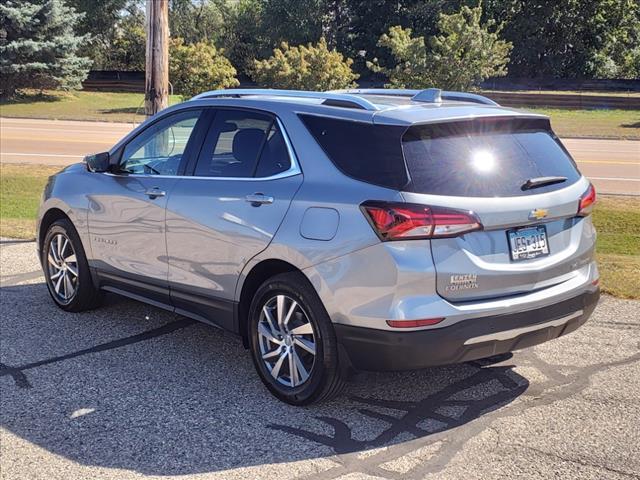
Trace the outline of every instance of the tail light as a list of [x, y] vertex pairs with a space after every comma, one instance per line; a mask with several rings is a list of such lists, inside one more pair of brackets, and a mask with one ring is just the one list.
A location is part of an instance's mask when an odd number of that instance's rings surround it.
[[596, 202], [596, 193], [595, 189], [591, 183], [589, 187], [586, 191], [580, 198], [579, 206], [577, 214], [579, 216], [587, 216], [592, 213], [594, 207]]
[[411, 239], [424, 239], [450, 237], [454, 237], [473, 231], [482, 229], [482, 225], [474, 213], [468, 211], [452, 209], [441, 207], [407, 203], [372, 201], [367, 201], [360, 206], [381, 240], [385, 241]]

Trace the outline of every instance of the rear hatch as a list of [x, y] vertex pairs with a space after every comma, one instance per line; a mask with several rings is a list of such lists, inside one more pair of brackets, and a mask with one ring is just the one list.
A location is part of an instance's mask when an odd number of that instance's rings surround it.
[[437, 273], [437, 291], [442, 297], [455, 302], [462, 302], [520, 294], [552, 286], [571, 279], [591, 263], [596, 238], [590, 220], [578, 214], [581, 197], [588, 195], [591, 188], [587, 180], [582, 177], [570, 156], [552, 132], [547, 118], [509, 118], [484, 118], [446, 123], [411, 126], [403, 136], [402, 145], [410, 181], [403, 191], [404, 199], [410, 203], [472, 212], [481, 225], [479, 229], [446, 238], [431, 238], [431, 249]]

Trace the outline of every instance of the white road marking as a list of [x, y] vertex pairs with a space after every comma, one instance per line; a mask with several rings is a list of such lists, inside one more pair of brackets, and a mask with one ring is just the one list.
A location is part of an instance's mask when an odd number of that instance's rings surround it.
[[111, 129], [97, 130], [67, 129], [63, 127], [59, 128], [44, 128], [24, 127], [8, 126], [2, 125], [2, 131], [13, 130], [17, 130], [34, 131], [41, 132], [45, 131], [52, 132], [52, 131], [64, 133], [72, 133], [91, 134], [95, 135], [116, 134], [125, 133], [131, 130], [139, 124], [137, 124], [128, 129], [124, 128]]
[[586, 177], [593, 180], [597, 180], [618, 181], [627, 181], [640, 182], [640, 178], [631, 178], [611, 177]]
[[9, 156], [15, 156], [38, 157], [52, 157], [73, 158], [83, 158], [83, 155], [73, 155], [57, 154], [35, 153], [20, 153], [0, 152], [0, 155]]

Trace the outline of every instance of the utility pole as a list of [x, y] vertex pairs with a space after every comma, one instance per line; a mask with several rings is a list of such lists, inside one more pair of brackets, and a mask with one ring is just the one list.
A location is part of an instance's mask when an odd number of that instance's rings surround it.
[[146, 44], [145, 87], [145, 115], [151, 116], [168, 106], [168, 87], [169, 83], [168, 68], [168, 45], [169, 39], [168, 16], [168, 0], [147, 0], [146, 7]]

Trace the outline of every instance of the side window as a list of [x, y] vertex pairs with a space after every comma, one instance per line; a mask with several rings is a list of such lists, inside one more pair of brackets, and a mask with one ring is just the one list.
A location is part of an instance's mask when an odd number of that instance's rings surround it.
[[266, 177], [286, 170], [291, 166], [284, 140], [273, 117], [255, 112], [236, 110], [218, 110], [199, 157], [195, 170], [194, 175], [199, 176], [222, 177], [241, 177], [245, 178], [255, 176]]
[[126, 145], [120, 163], [121, 170], [130, 173], [154, 175], [176, 175], [186, 147], [202, 110], [189, 110], [172, 115], [159, 121], [141, 133]]
[[288, 170], [291, 166], [291, 161], [283, 135], [276, 122], [272, 126], [261, 154], [258, 164], [255, 177], [269, 177]]

